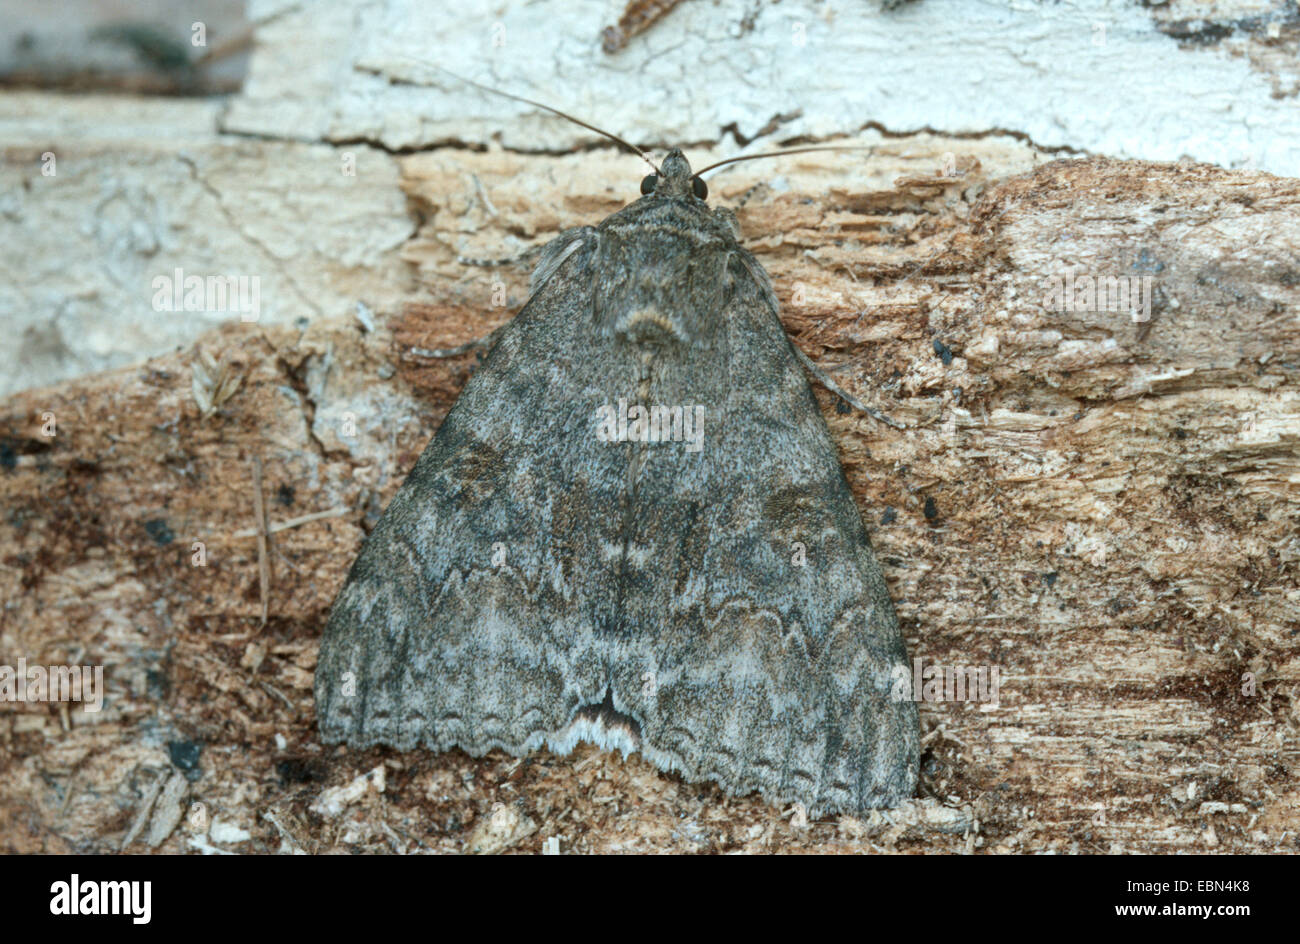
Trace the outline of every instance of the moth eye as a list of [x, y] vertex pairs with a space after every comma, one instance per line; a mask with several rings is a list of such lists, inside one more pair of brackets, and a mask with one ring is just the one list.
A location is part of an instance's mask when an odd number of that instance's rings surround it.
[[695, 196], [702, 200], [707, 199], [708, 189], [706, 184], [699, 176], [692, 178], [692, 190]]
[[658, 177], [655, 173], [644, 177], [641, 183], [640, 190], [643, 195], [651, 194], [657, 187]]

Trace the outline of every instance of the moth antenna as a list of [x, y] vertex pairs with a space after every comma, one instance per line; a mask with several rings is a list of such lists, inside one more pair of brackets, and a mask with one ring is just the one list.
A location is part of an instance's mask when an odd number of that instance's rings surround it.
[[656, 174], [660, 173], [659, 167], [639, 148], [620, 137], [568, 114], [544, 103], [503, 91], [467, 78], [430, 62], [407, 56], [402, 56], [409, 61], [441, 71], [461, 82], [497, 96], [540, 108], [568, 121], [607, 138], [639, 156], [649, 164]]
[[795, 148], [779, 151], [737, 156], [716, 162], [694, 173], [692, 177], [697, 177], [713, 169], [726, 165], [749, 160], [776, 157], [793, 154], [822, 151], [874, 150], [874, 146], [864, 145], [820, 145]]

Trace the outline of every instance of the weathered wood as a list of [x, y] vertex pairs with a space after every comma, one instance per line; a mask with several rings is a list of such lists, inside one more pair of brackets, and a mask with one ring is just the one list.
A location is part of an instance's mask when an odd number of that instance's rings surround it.
[[[1269, 851], [1295, 848], [1300, 538], [1300, 324], [1297, 320], [1300, 181], [1205, 167], [1096, 160], [1046, 163], [1014, 141], [884, 140], [870, 160], [828, 153], [739, 166], [711, 181], [715, 201], [739, 207], [742, 229], [779, 288], [791, 337], [850, 391], [908, 426], [897, 431], [820, 398], [897, 603], [911, 655], [932, 663], [999, 667], [1000, 705], [923, 703], [923, 799], [896, 813], [802, 825], [799, 816], [659, 774], [641, 760], [583, 750], [570, 757], [323, 751], [315, 737], [310, 685], [321, 620], [363, 538], [473, 368], [474, 357], [428, 362], [408, 353], [481, 337], [522, 302], [528, 266], [465, 266], [456, 256], [495, 256], [537, 245], [563, 227], [593, 221], [636, 194], [626, 159], [599, 152], [557, 157], [448, 150], [400, 157], [403, 187], [424, 224], [402, 250], [423, 281], [427, 306], [381, 311], [378, 331], [334, 317], [307, 326], [228, 324], [197, 344], [242, 376], [241, 385], [206, 419], [191, 393], [192, 348], [135, 367], [13, 395], [1, 408], [0, 662], [105, 664], [110, 697], [98, 715], [44, 705], [0, 706], [0, 842], [7, 851], [116, 850], [152, 788], [201, 743], [187, 817], [159, 849], [538, 849], [555, 836], [564, 850]], [[1123, 311], [1053, 311], [1043, 305], [1050, 278], [1067, 273], [1151, 276], [1160, 293], [1148, 327]], [[254, 458], [261, 459], [269, 524], [269, 622], [263, 629], [252, 484]], [[192, 566], [193, 541], [206, 544], [207, 566]], [[58, 421], [53, 439], [41, 435], [44, 412]]]
[[595, 140], [593, 134], [526, 106], [467, 90], [436, 66], [559, 107], [643, 145], [667, 146], [723, 139], [732, 131], [738, 141], [824, 137], [872, 127], [898, 134], [927, 129], [958, 136], [1005, 130], [1045, 148], [1139, 159], [1174, 160], [1181, 158], [1300, 174], [1300, 112], [1295, 108], [1298, 23], [1288, 0], [1174, 0], [1150, 4], [1089, 0], [1013, 5], [966, 0], [906, 3], [887, 11], [878, 2], [830, 4], [817, 0], [743, 4], [684, 2], [613, 55], [602, 50], [602, 34], [627, 5], [626, 0], [518, 0], [459, 8], [455, 17], [430, 17], [422, 0], [319, 0], [308, 8], [274, 4], [250, 14], [257, 22], [257, 48], [245, 86], [222, 119], [226, 131], [317, 141], [365, 141], [391, 149], [419, 149], [447, 140], [479, 145], [494, 141], [521, 151], [560, 151]]
[[156, 279], [232, 277], [257, 280], [257, 323], [288, 325], [304, 320], [351, 317], [359, 301], [380, 309], [410, 298], [415, 287], [397, 254], [414, 229], [400, 192], [398, 168], [391, 156], [360, 144], [342, 147], [244, 139], [216, 132], [221, 102], [17, 92], [0, 95], [0, 301], [7, 342], [0, 347], [0, 394], [122, 366], [193, 343], [206, 331], [241, 314], [230, 307], [186, 311], [158, 301]]

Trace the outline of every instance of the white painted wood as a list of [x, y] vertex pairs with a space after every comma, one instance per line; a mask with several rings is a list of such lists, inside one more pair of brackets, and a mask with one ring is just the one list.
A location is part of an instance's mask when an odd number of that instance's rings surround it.
[[[231, 304], [209, 311], [173, 310], [157, 303], [158, 279], [195, 276], [257, 279], [257, 325], [325, 317], [350, 317], [360, 300], [375, 308], [388, 307], [414, 288], [410, 269], [399, 261], [399, 250], [414, 230], [391, 155], [365, 146], [334, 147], [293, 142], [253, 141], [216, 132], [217, 102], [13, 92], [0, 97], [0, 138], [7, 148], [0, 174], [0, 312], [7, 340], [0, 348], [0, 394], [143, 360], [190, 342], [220, 322], [243, 319], [245, 311]], [[344, 175], [342, 160], [348, 152], [355, 158], [355, 176]]]
[[1266, 59], [1267, 27], [1204, 45], [1182, 43], [1157, 29], [1184, 15], [1232, 22], [1248, 15], [1275, 20], [1275, 32], [1295, 46], [1295, 19], [1283, 2], [1167, 4], [1153, 10], [1128, 0], [1063, 0], [1053, 3], [919, 0], [888, 12], [865, 0], [716, 3], [687, 0], [613, 57], [602, 52], [599, 35], [623, 7], [609, 0], [472, 0], [447, 10], [420, 0], [325, 0], [319, 3], [258, 2], [249, 11], [261, 24], [250, 80], [224, 120], [227, 130], [307, 139], [370, 140], [397, 150], [451, 140], [478, 143], [495, 138], [511, 149], [561, 149], [592, 136], [530, 108], [484, 95], [420, 64], [430, 62], [513, 93], [544, 100], [640, 143], [717, 142], [733, 124], [741, 136], [775, 139], [843, 134], [873, 123], [894, 134], [927, 128], [959, 136], [1002, 130], [1025, 135], [1040, 147], [1155, 160], [1191, 159], [1300, 175], [1300, 110], [1293, 94], [1274, 97], [1300, 75], [1294, 53]]

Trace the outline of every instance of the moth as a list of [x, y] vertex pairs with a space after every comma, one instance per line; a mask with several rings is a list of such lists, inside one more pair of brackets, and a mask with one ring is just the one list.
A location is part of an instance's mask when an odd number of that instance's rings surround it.
[[546, 246], [531, 278], [529, 301], [504, 327], [364, 544], [327, 619], [315, 679], [316, 714], [324, 743], [520, 755], [545, 747], [564, 754], [582, 740], [644, 758], [690, 782], [713, 781], [733, 796], [757, 792], [773, 803], [802, 802], [812, 815], [894, 806], [916, 789], [919, 744], [917, 706], [895, 684], [911, 675], [894, 608], [798, 353], [785, 333], [769, 275], [741, 242], [736, 215], [707, 203], [707, 186], [676, 148], [641, 183], [641, 197], [597, 224], [564, 231]]

